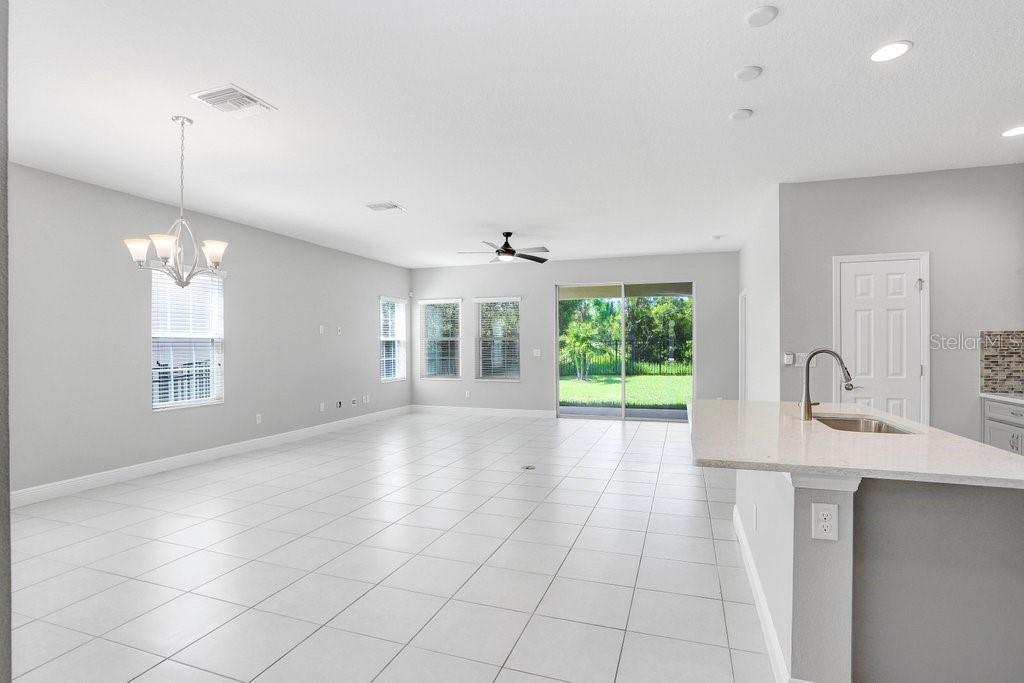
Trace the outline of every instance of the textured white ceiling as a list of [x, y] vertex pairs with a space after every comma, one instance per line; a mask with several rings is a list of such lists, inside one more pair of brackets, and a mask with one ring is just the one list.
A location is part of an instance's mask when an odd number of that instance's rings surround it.
[[[742, 20], [757, 0], [421, 0], [105, 0], [16, 0], [12, 9], [10, 129], [12, 161], [169, 203], [176, 201], [176, 134], [168, 115], [182, 112], [197, 120], [190, 133], [186, 199], [190, 208], [408, 267], [477, 263], [487, 258], [454, 255], [508, 229], [521, 233], [514, 244], [548, 244], [555, 259], [737, 248], [768, 216], [776, 183], [1024, 161], [1024, 138], [1001, 139], [1000, 131], [1024, 123], [1024, 3], [1019, 0], [857, 0], [853, 2], [779, 0], [780, 17], [770, 26], [753, 30]], [[233, 81], [276, 105], [280, 111], [241, 121], [203, 106], [187, 94]], [[898, 61], [874, 65], [867, 57], [877, 47], [896, 38], [913, 40], [917, 47]], [[766, 73], [751, 84], [733, 80], [733, 71], [746, 64], [762, 64]], [[393, 199], [408, 209], [401, 213], [372, 213], [364, 204]], [[739, 106], [757, 110], [749, 121], [733, 122], [726, 115]]]

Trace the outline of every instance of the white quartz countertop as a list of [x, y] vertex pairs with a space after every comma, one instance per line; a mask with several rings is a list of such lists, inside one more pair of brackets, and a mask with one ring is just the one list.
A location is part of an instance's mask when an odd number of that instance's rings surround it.
[[700, 466], [929, 482], [1012, 488], [1024, 488], [1024, 457], [931, 427], [854, 404], [822, 404], [814, 408], [816, 414], [854, 414], [875, 416], [914, 432], [910, 434], [878, 434], [838, 431], [817, 421], [803, 422], [796, 402], [695, 400], [690, 412], [692, 446], [696, 464]]
[[1002, 402], [1011, 403], [1018, 405], [1024, 405], [1024, 395], [1018, 394], [981, 393], [978, 395], [984, 399], [989, 399]]

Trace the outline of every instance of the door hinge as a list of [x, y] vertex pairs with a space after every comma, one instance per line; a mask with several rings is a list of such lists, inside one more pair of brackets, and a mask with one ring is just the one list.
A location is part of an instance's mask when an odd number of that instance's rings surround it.
[[925, 376], [925, 366], [924, 364], [920, 364], [919, 369], [920, 367], [920, 376], [923, 377]]
[[925, 285], [925, 280], [921, 278], [918, 278], [916, 282], [917, 289], [920, 291], [923, 291], [924, 283]]

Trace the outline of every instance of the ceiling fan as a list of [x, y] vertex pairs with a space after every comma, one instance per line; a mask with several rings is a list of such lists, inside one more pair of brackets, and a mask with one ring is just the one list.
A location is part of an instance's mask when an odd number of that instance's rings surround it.
[[[517, 250], [511, 247], [509, 243], [509, 239], [513, 233], [511, 232], [502, 232], [505, 240], [501, 247], [491, 242], [483, 241], [484, 244], [492, 248], [495, 256], [490, 263], [499, 262], [510, 262], [517, 258], [523, 259], [537, 263], [544, 263], [549, 259], [531, 255], [534, 253], [545, 253], [549, 252], [548, 248], [541, 246], [530, 247]], [[492, 253], [491, 251], [460, 251], [459, 254], [487, 254]]]

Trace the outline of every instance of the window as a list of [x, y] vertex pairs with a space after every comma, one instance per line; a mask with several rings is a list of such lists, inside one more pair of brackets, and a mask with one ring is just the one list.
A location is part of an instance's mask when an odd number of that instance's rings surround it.
[[440, 300], [436, 301], [421, 302], [421, 366], [420, 373], [422, 378], [453, 379], [461, 377], [461, 300]]
[[224, 393], [223, 366], [223, 280], [211, 275], [197, 276], [188, 287], [180, 288], [167, 275], [153, 271], [151, 306], [151, 387], [153, 410], [222, 402]]
[[380, 382], [403, 381], [406, 377], [406, 301], [401, 299], [382, 297], [379, 304], [380, 324], [380, 343], [379, 366]]
[[477, 378], [487, 380], [518, 380], [520, 376], [520, 349], [519, 338], [520, 316], [520, 301], [517, 297], [503, 299], [478, 299], [479, 326]]

